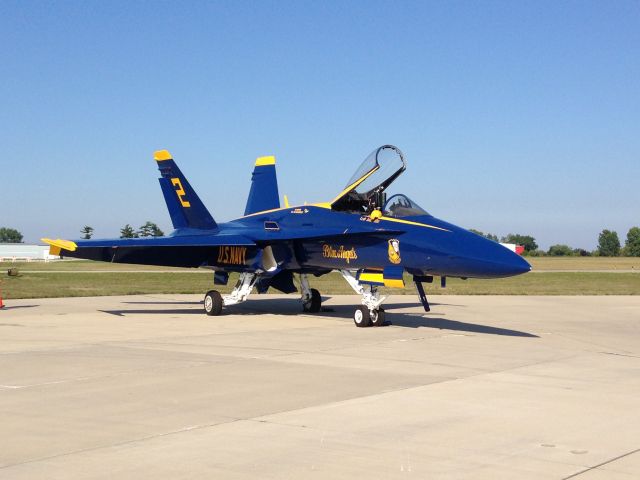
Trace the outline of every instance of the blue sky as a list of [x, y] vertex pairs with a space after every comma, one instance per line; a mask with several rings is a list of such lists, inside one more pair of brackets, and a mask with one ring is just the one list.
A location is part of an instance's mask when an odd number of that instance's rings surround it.
[[435, 215], [462, 226], [503, 234], [514, 232], [534, 235], [545, 248], [554, 242], [592, 249], [602, 228], [616, 229], [623, 239], [629, 227], [640, 223], [640, 2], [439, 2], [431, 1], [267, 2], [14, 2], [0, 1], [0, 187], [0, 226], [19, 228], [30, 242], [45, 236], [77, 238], [82, 225], [93, 225], [98, 237], [118, 236], [123, 224], [140, 225], [150, 219], [169, 231], [170, 224], [157, 179], [153, 150], [168, 148], [218, 222], [243, 214], [254, 157], [273, 153], [277, 158], [280, 191], [297, 203], [327, 200], [340, 190], [364, 157], [381, 144], [396, 144], [407, 156], [408, 170], [391, 191], [402, 191]]

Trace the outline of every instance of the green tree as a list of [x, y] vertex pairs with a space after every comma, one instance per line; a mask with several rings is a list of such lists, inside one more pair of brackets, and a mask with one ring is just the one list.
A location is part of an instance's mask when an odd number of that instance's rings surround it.
[[80, 232], [83, 236], [81, 237], [84, 239], [91, 239], [92, 236], [94, 231], [93, 227], [86, 225], [85, 225]]
[[511, 233], [501, 238], [502, 243], [512, 243], [517, 245], [521, 245], [525, 248], [525, 253], [528, 253], [538, 249], [538, 245], [533, 237], [529, 235], [513, 234]]
[[0, 243], [22, 243], [23, 239], [23, 235], [17, 230], [12, 228], [2, 227], [0, 230]]
[[548, 256], [570, 256], [574, 255], [574, 250], [567, 245], [562, 244], [558, 244], [550, 247], [548, 251]]
[[147, 221], [144, 225], [139, 228], [138, 235], [141, 237], [154, 237], [163, 236], [164, 232], [153, 222]]
[[133, 227], [130, 226], [132, 225], [127, 224], [120, 230], [121, 236], [120, 234], [120, 238], [137, 238], [138, 236], [137, 232], [134, 231]]
[[628, 230], [625, 246], [625, 253], [627, 256], [640, 257], [640, 227], [633, 227]]
[[605, 256], [609, 257], [614, 256], [619, 256], [620, 252], [620, 243], [619, 238], [617, 232], [605, 229], [600, 233], [598, 243], [598, 252], [600, 256]]
[[499, 240], [498, 236], [490, 233], [485, 233], [481, 231], [472, 228], [468, 230], [471, 231], [471, 232], [491, 240], [498, 242]]

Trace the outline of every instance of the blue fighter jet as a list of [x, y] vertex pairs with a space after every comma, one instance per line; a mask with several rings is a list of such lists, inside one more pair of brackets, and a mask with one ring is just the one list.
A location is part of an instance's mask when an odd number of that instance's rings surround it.
[[297, 292], [293, 275], [298, 275], [303, 311], [316, 312], [321, 310], [321, 294], [309, 286], [308, 275], [320, 276], [338, 270], [355, 292], [362, 296], [362, 305], [356, 307], [353, 317], [357, 327], [380, 326], [386, 321], [382, 304], [386, 297], [380, 294], [378, 287], [404, 288], [407, 277], [413, 280], [425, 311], [430, 310], [423, 286], [439, 276], [444, 287], [446, 277], [475, 278], [500, 278], [528, 272], [531, 266], [521, 257], [500, 244], [432, 216], [404, 194], [387, 195], [386, 190], [406, 169], [405, 157], [396, 146], [384, 145], [370, 154], [338, 195], [329, 202], [289, 206], [285, 196], [285, 207], [280, 206], [274, 156], [261, 157], [256, 160], [244, 216], [226, 223], [217, 224], [167, 150], [156, 151], [154, 156], [160, 172], [160, 185], [175, 230], [167, 237], [93, 240], [44, 239], [53, 255], [109, 262], [180, 267], [208, 268], [214, 271], [213, 284], [227, 285], [230, 272], [239, 272], [239, 278], [232, 292], [226, 296], [213, 289], [204, 296], [204, 310], [207, 315], [219, 315], [225, 307], [245, 301], [254, 288], [264, 294], [270, 287], [285, 293]]

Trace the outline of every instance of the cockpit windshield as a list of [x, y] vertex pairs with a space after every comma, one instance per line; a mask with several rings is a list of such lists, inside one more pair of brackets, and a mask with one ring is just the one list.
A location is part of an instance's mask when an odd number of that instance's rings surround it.
[[331, 202], [334, 210], [363, 212], [377, 208], [381, 208], [384, 203], [384, 191], [406, 168], [406, 163], [403, 154], [397, 147], [390, 145], [384, 145], [373, 152], [368, 156], [356, 171], [340, 194]]
[[383, 213], [390, 217], [394, 217], [425, 216], [431, 216], [430, 214], [413, 201], [403, 194], [396, 194], [389, 198], [384, 206]]

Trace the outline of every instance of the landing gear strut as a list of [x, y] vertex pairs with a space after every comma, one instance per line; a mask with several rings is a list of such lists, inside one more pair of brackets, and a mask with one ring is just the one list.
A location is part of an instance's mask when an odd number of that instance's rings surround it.
[[308, 281], [307, 274], [302, 273], [300, 276], [301, 300], [303, 307], [303, 311], [313, 313], [319, 312], [321, 308], [321, 303], [322, 301], [321, 296], [318, 290], [310, 288]]
[[385, 320], [385, 313], [381, 306], [387, 296], [380, 296], [376, 287], [371, 285], [361, 285], [350, 270], [340, 270], [340, 272], [347, 282], [353, 289], [357, 293], [362, 295], [362, 306], [357, 307], [354, 312], [354, 322], [357, 327], [382, 326]]
[[217, 290], [211, 290], [205, 295], [204, 302], [204, 309], [206, 314], [212, 316], [220, 315], [223, 306], [228, 306], [244, 302], [248, 298], [259, 276], [254, 273], [245, 273], [240, 274], [238, 281], [230, 294], [222, 296]]

